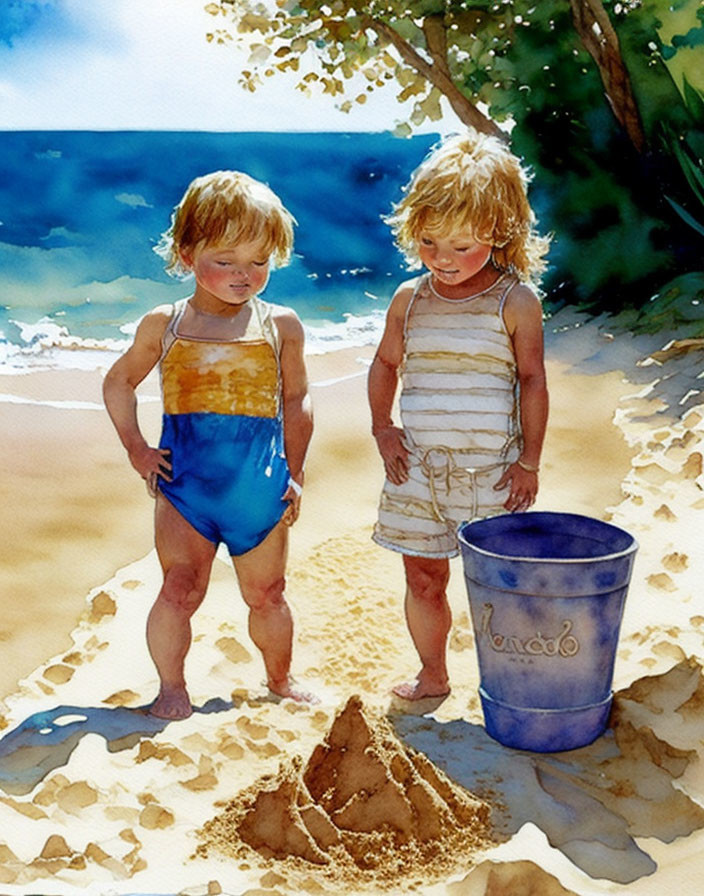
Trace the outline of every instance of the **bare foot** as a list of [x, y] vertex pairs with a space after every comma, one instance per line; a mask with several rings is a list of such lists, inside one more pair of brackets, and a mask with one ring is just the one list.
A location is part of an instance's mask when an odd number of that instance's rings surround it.
[[290, 679], [286, 679], [281, 682], [267, 682], [267, 686], [272, 694], [283, 699], [291, 699], [299, 703], [317, 704], [321, 701], [316, 695], [298, 688], [294, 685]]
[[192, 707], [189, 696], [185, 687], [177, 688], [166, 688], [162, 686], [159, 695], [150, 708], [150, 714], [160, 718], [172, 720], [178, 720], [187, 718], [192, 715]]
[[443, 698], [449, 695], [450, 689], [447, 680], [434, 680], [421, 674], [413, 682], [404, 682], [392, 688], [392, 693], [404, 700], [409, 701], [416, 701], [428, 698]]

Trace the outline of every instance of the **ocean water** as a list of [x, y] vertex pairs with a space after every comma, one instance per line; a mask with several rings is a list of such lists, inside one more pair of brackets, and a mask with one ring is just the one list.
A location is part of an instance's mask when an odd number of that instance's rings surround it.
[[295, 256], [290, 266], [273, 272], [264, 298], [294, 307], [306, 327], [308, 352], [317, 352], [377, 341], [389, 299], [407, 269], [382, 219], [401, 194], [401, 187], [437, 137], [430, 134], [402, 140], [387, 133], [46, 132], [0, 132], [0, 373], [28, 367], [95, 367], [126, 347], [138, 321], [151, 307], [189, 294], [191, 283], [169, 277], [153, 250], [187, 184], [198, 175], [221, 168], [239, 169], [270, 184], [297, 219]]

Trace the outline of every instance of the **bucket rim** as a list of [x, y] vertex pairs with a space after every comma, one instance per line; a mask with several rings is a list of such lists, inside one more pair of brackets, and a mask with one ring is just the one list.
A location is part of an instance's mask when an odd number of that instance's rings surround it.
[[478, 690], [481, 700], [508, 710], [520, 713], [540, 715], [561, 715], [581, 713], [605, 708], [612, 703], [615, 691], [610, 689], [606, 697], [599, 701], [588, 704], [569, 705], [564, 707], [545, 707], [525, 706], [509, 703], [493, 696], [480, 684]]
[[[639, 543], [631, 533], [612, 523], [582, 514], [577, 514], [569, 512], [545, 511], [527, 511], [513, 514], [503, 514], [478, 520], [467, 521], [460, 524], [456, 531], [457, 538], [461, 545], [483, 556], [499, 559], [519, 561], [523, 563], [558, 564], [562, 565], [571, 564], [583, 564], [625, 558], [639, 550]], [[577, 520], [586, 520], [615, 530], [626, 536], [631, 540], [631, 544], [627, 547], [617, 551], [595, 557], [583, 557], [573, 558], [516, 556], [489, 550], [472, 543], [464, 537], [463, 531], [466, 527], [504, 516], [519, 517], [546, 517], [551, 516], [570, 517]]]

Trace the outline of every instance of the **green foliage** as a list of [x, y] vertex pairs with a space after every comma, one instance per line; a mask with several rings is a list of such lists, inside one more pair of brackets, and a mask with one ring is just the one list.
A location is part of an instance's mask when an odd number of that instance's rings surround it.
[[676, 35], [673, 39], [671, 45], [663, 48], [663, 56], [667, 59], [672, 58], [680, 48], [691, 48], [695, 49], [704, 46], [704, 9], [699, 8], [696, 14], [701, 24], [699, 26], [690, 28], [686, 34], [682, 35]]
[[236, 33], [220, 27], [209, 36], [214, 40], [237, 39], [250, 45], [250, 66], [242, 75], [242, 85], [250, 90], [278, 71], [298, 71], [298, 90], [328, 94], [347, 111], [377, 89], [394, 89], [399, 100], [414, 103], [409, 118], [396, 132], [409, 134], [415, 126], [440, 117], [441, 82], [434, 79], [437, 72], [446, 71], [467, 102], [484, 105], [495, 122], [512, 122], [511, 146], [534, 170], [532, 197], [542, 228], [555, 234], [546, 286], [557, 299], [599, 310], [637, 309], [656, 317], [664, 305], [647, 300], [655, 287], [677, 276], [676, 296], [666, 308], [688, 309], [686, 294], [698, 280], [678, 275], [701, 267], [704, 130], [704, 103], [701, 49], [704, 44], [704, 11], [700, 0], [603, 0], [603, 7], [616, 31], [646, 140], [645, 151], [638, 152], [611, 111], [600, 71], [577, 32], [568, 0], [328, 0], [325, 4], [308, 0], [221, 0], [206, 7], [220, 21], [233, 21]]
[[[665, 145], [679, 164], [693, 196], [704, 211], [704, 168], [701, 159], [697, 160], [694, 153], [685, 140], [673, 132], [671, 128], [664, 127]], [[700, 222], [678, 202], [670, 196], [666, 196], [667, 201], [684, 222], [704, 238], [704, 225]], [[691, 88], [684, 93], [689, 108], [699, 109], [703, 105], [700, 93], [689, 86], [685, 78], [685, 87]]]
[[660, 331], [676, 332], [679, 338], [704, 337], [704, 272], [693, 272], [673, 279], [648, 299], [642, 308], [623, 311], [615, 317], [615, 325], [634, 332], [656, 333]]

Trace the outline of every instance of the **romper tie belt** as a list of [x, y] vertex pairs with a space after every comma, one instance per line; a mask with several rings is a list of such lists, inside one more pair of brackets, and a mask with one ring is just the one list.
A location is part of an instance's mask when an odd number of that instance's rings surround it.
[[445, 492], [449, 495], [452, 488], [469, 487], [472, 496], [471, 519], [476, 518], [478, 511], [477, 477], [507, 468], [506, 452], [516, 439], [511, 437], [501, 451], [502, 460], [496, 463], [479, 467], [465, 467], [458, 465], [453, 450], [445, 446], [435, 446], [427, 449], [421, 455], [415, 446], [421, 469], [428, 479], [433, 513], [437, 520], [444, 523], [448, 522], [439, 507], [437, 489], [444, 486]]

